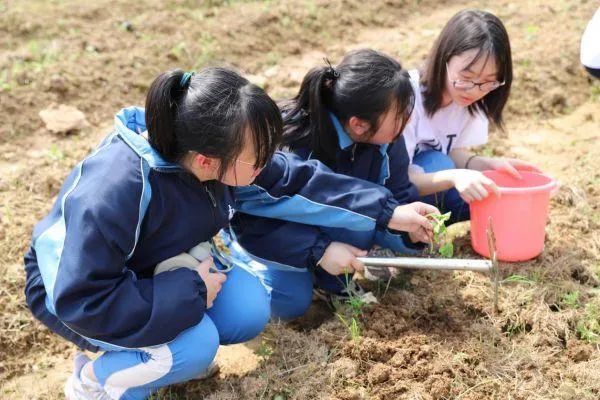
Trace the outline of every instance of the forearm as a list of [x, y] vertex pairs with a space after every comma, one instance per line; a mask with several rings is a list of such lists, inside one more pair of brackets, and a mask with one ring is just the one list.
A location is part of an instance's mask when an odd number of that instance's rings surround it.
[[409, 172], [409, 177], [412, 183], [417, 187], [420, 196], [425, 196], [450, 189], [454, 187], [453, 170], [443, 170], [431, 173], [423, 173]]
[[455, 165], [455, 168], [467, 169], [472, 169], [473, 163], [478, 156], [468, 149], [464, 148], [458, 148], [450, 151], [449, 155]]
[[455, 164], [456, 168], [461, 168], [479, 171], [484, 171], [490, 169], [490, 166], [488, 160], [491, 158], [484, 156], [478, 155], [474, 153], [468, 149], [464, 148], [459, 148], [451, 151], [449, 155]]

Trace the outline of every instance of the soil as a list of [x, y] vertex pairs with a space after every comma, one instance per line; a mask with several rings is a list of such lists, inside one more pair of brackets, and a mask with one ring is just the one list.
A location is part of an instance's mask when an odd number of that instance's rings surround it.
[[[500, 311], [493, 314], [491, 283], [487, 276], [469, 272], [404, 272], [389, 283], [365, 283], [381, 303], [365, 307], [358, 319], [360, 334], [353, 339], [339, 317], [317, 301], [306, 316], [292, 323], [273, 323], [253, 342], [219, 350], [221, 372], [210, 380], [179, 385], [160, 392], [158, 399], [210, 398], [215, 399], [591, 399], [600, 398], [600, 232], [600, 81], [589, 78], [579, 63], [579, 39], [598, 2], [590, 0], [475, 1], [389, 0], [366, 2], [355, 0], [244, 1], [218, 0], [199, 2], [184, 0], [134, 2], [101, 0], [93, 2], [31, 0], [27, 2], [8, 1], [0, 3], [0, 180], [0, 364], [0, 399], [59, 399], [70, 369], [74, 347], [55, 336], [34, 320], [25, 305], [23, 259], [34, 223], [47, 213], [68, 171], [108, 133], [114, 113], [124, 106], [143, 104], [145, 92], [154, 75], [168, 68], [198, 69], [207, 64], [223, 64], [239, 68], [278, 100], [293, 96], [307, 70], [322, 63], [325, 56], [335, 63], [350, 49], [369, 46], [397, 57], [407, 69], [420, 65], [444, 23], [459, 9], [478, 8], [494, 11], [504, 22], [511, 38], [515, 73], [513, 89], [505, 115], [507, 130], [492, 132], [490, 143], [481, 150], [486, 154], [517, 157], [531, 161], [559, 180], [562, 188], [552, 200], [544, 252], [536, 259], [518, 264], [501, 263]], [[83, 112], [88, 123], [77, 130], [58, 134], [48, 131], [38, 113], [64, 103]], [[468, 224], [459, 224], [450, 228], [457, 257], [476, 257], [469, 244]], [[348, 319], [347, 309], [336, 313]]]

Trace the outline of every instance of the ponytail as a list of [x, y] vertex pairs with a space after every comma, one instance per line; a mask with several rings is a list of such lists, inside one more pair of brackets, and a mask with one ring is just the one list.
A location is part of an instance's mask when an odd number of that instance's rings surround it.
[[330, 95], [335, 80], [340, 75], [330, 66], [311, 69], [304, 78], [298, 94], [294, 100], [282, 106], [284, 128], [282, 144], [292, 150], [297, 147], [308, 146], [312, 149], [315, 157], [328, 165], [335, 160], [335, 152], [337, 141], [331, 120], [328, 114]]
[[[191, 80], [189, 75], [180, 69], [166, 72], [159, 75], [153, 82], [147, 95], [145, 107], [146, 111], [145, 117], [146, 121], [146, 126], [149, 133], [149, 143], [167, 160], [173, 162], [177, 162], [183, 155], [178, 149], [175, 129], [178, 109]], [[188, 77], [184, 83], [184, 77]]]
[[[179, 162], [190, 150], [221, 160], [219, 176], [223, 176], [227, 168], [233, 164], [249, 140], [253, 143], [256, 154], [256, 167], [264, 166], [272, 156], [281, 139], [282, 123], [280, 112], [273, 100], [260, 88], [254, 85], [234, 71], [224, 68], [210, 67], [193, 74], [179, 69], [162, 73], [153, 82], [147, 95], [146, 104], [146, 124], [150, 144], [169, 162]], [[247, 127], [250, 131], [248, 138]]]
[[406, 124], [412, 112], [415, 97], [408, 72], [404, 70], [399, 62], [386, 55], [370, 49], [364, 49], [349, 52], [335, 69], [326, 59], [327, 66], [311, 69], [304, 78], [297, 97], [281, 105], [283, 116], [283, 145], [292, 151], [296, 148], [310, 147], [314, 157], [331, 167], [334, 165], [339, 145], [337, 135], [329, 114], [333, 113], [343, 124], [354, 116], [369, 122], [371, 126], [371, 135], [378, 131], [381, 116], [396, 103], [398, 118], [402, 120], [402, 128]]

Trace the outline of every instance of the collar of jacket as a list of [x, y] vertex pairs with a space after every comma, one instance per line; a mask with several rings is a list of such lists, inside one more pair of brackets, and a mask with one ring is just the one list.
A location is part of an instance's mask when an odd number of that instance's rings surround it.
[[[345, 150], [355, 144], [355, 143], [344, 129], [339, 120], [332, 112], [329, 112], [329, 116], [333, 124], [337, 134], [339, 146], [341, 150]], [[385, 143], [387, 144], [377, 145], [381, 154], [384, 157], [390, 144]]]
[[157, 170], [178, 172], [184, 170], [177, 164], [171, 163], [163, 159], [159, 152], [156, 151], [142, 135], [146, 132], [145, 115], [145, 110], [140, 107], [129, 107], [123, 109], [116, 114], [115, 119], [115, 134], [119, 136], [135, 153], [147, 162], [150, 167]]

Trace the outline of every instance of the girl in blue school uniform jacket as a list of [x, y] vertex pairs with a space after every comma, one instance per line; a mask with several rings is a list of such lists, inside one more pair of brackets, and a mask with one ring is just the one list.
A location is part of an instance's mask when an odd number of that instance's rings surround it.
[[[414, 95], [408, 73], [397, 61], [386, 55], [370, 49], [349, 52], [335, 69], [330, 65], [312, 69], [304, 78], [298, 95], [292, 100], [282, 105], [284, 127], [283, 148], [306, 160], [319, 160], [338, 173], [374, 183], [390, 190], [398, 203], [416, 210], [423, 215], [438, 211], [435, 207], [413, 202], [418, 198], [418, 191], [408, 178], [409, 160], [401, 133], [410, 117], [414, 102]], [[356, 231], [349, 225], [343, 228], [326, 228], [240, 214], [234, 220], [234, 234], [250, 257], [267, 266], [258, 271], [272, 290], [272, 315], [284, 318], [292, 318], [304, 313], [310, 303], [313, 284], [329, 292], [342, 294], [347, 291], [345, 273], [363, 269], [363, 264], [354, 260], [376, 244], [400, 252], [413, 252], [413, 242], [428, 240], [426, 232], [418, 229], [409, 234], [386, 230]], [[331, 267], [327, 260], [333, 259], [347, 260]], [[345, 252], [355, 257], [339, 256]]]
[[[75, 359], [75, 370], [64, 388], [68, 399], [144, 399], [159, 388], [196, 377], [208, 368], [220, 344], [238, 343], [252, 338], [262, 330], [270, 315], [270, 294], [261, 281], [243, 261], [234, 260], [232, 266], [209, 257], [198, 257], [191, 264], [180, 256], [210, 240], [221, 228], [226, 227], [236, 210], [295, 221], [308, 221], [334, 227], [351, 226], [356, 230], [405, 229], [418, 215], [400, 207], [390, 192], [378, 186], [337, 175], [318, 162], [305, 162], [295, 155], [274, 152], [281, 138], [282, 120], [277, 106], [262, 90], [234, 72], [220, 68], [208, 68], [194, 75], [177, 70], [163, 73], [152, 83], [144, 109], [129, 107], [116, 114], [114, 130], [95, 151], [76, 166], [66, 180], [50, 213], [34, 229], [31, 247], [25, 257], [27, 303], [33, 314], [53, 331], [84, 349], [105, 352], [94, 361], [80, 354]], [[170, 268], [156, 268], [170, 259]]]

